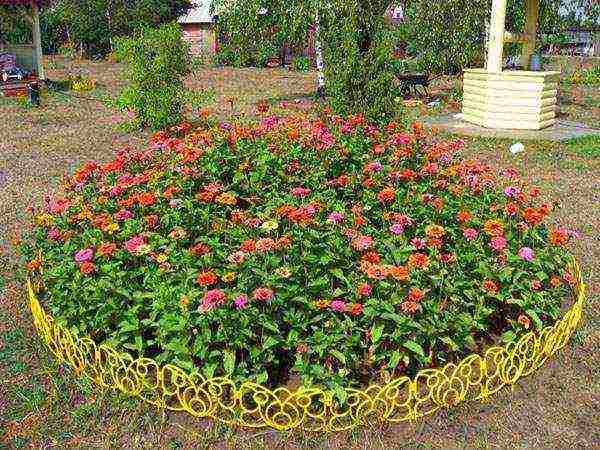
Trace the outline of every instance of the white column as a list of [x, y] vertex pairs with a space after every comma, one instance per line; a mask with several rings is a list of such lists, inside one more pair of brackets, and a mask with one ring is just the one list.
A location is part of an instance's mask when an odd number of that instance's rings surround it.
[[35, 0], [32, 0], [31, 4], [32, 10], [32, 17], [33, 21], [32, 25], [33, 29], [33, 40], [34, 50], [36, 58], [37, 70], [39, 79], [45, 79], [44, 66], [43, 68], [42, 55], [41, 36], [40, 27], [39, 10]]
[[506, 8], [507, 0], [492, 0], [492, 8], [490, 26], [490, 32], [488, 46], [487, 71], [491, 73], [498, 73], [502, 72], [503, 53], [506, 12]]

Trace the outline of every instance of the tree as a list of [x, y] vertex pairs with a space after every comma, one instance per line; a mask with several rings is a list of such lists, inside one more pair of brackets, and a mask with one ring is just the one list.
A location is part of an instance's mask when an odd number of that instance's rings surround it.
[[[407, 4], [404, 30], [410, 53], [415, 56], [420, 70], [431, 73], [459, 72], [464, 68], [474, 66], [483, 66], [485, 57], [486, 30], [490, 15], [491, 2], [487, 0], [440, 0], [433, 2], [429, 0], [408, 0]], [[540, 0], [539, 34], [547, 36], [561, 33], [570, 27], [592, 22], [597, 19], [600, 8], [597, 0]], [[509, 0], [507, 11], [507, 29], [518, 31], [524, 28], [524, 0]], [[506, 47], [510, 53], [512, 45]]]
[[325, 90], [330, 97], [332, 106], [340, 113], [364, 112], [372, 119], [384, 119], [393, 114], [395, 93], [393, 68], [391, 64], [393, 36], [384, 18], [385, 12], [393, 2], [386, 0], [217, 0], [214, 5], [214, 10], [227, 33], [234, 53], [246, 61], [256, 60], [257, 51], [275, 51], [284, 41], [293, 47], [299, 47], [305, 43], [310, 30], [315, 34], [318, 67], [317, 90]]

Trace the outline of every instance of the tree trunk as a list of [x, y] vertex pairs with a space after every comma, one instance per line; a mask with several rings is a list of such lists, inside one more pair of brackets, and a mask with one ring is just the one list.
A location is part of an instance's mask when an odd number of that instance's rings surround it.
[[32, 24], [33, 32], [33, 40], [34, 50], [36, 58], [36, 66], [37, 75], [39, 79], [44, 80], [45, 76], [42, 58], [41, 34], [40, 27], [39, 10], [36, 2], [32, 0], [31, 4], [32, 10], [33, 26]]
[[320, 98], [324, 98], [325, 94], [325, 86], [324, 63], [323, 51], [321, 37], [320, 19], [320, 15], [317, 10], [315, 17], [315, 37], [314, 35], [315, 43], [315, 52], [317, 71], [318, 72], [317, 79], [317, 92]]

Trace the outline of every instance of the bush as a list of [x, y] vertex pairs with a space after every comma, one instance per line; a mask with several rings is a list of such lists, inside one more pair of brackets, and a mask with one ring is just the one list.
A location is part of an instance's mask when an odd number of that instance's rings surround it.
[[299, 116], [283, 120], [268, 116], [257, 126], [194, 127], [184, 124], [153, 136], [148, 147], [138, 152], [123, 150], [107, 164], [87, 163], [65, 181], [63, 196], [46, 200], [44, 210], [35, 215], [35, 225], [22, 250], [29, 270], [46, 284], [41, 299], [57, 319], [100, 342], [212, 376], [228, 376], [279, 386], [298, 376], [304, 383], [321, 383], [330, 387], [357, 386], [456, 360], [499, 339], [511, 341], [530, 330], [554, 323], [573, 277], [566, 268], [569, 256], [564, 248], [571, 235], [566, 229], [544, 224], [554, 206], [541, 202], [538, 189], [518, 180], [514, 169], [495, 174], [484, 164], [459, 159], [464, 142], [430, 136], [417, 125], [406, 131], [393, 122], [380, 128], [367, 124], [362, 116], [328, 116], [318, 121]]
[[304, 56], [298, 56], [300, 57], [295, 57], [292, 62], [292, 66], [294, 70], [298, 71], [305, 72], [309, 71], [311, 68], [311, 62], [309, 58]]
[[183, 108], [188, 99], [188, 93], [184, 85], [182, 77], [189, 72], [189, 46], [182, 40], [182, 28], [176, 24], [166, 24], [157, 29], [145, 29], [132, 36], [118, 40], [116, 53], [118, 59], [127, 63], [128, 67], [125, 74], [129, 84], [121, 93], [117, 103], [123, 109], [135, 112], [134, 125], [159, 129], [181, 122]]

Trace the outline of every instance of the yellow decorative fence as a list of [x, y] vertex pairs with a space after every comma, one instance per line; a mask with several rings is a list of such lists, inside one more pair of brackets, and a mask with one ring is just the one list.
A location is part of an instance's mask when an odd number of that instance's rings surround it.
[[346, 388], [346, 401], [341, 405], [335, 393], [316, 387], [291, 390], [286, 388], [270, 389], [252, 382], [238, 382], [222, 377], [208, 379], [199, 374], [191, 374], [173, 365], [162, 366], [152, 359], [142, 358], [135, 359], [129, 354], [119, 352], [105, 345], [98, 345], [86, 337], [80, 337], [55, 321], [41, 306], [32, 283], [28, 282], [29, 304], [38, 333], [57, 359], [70, 365], [78, 375], [87, 377], [100, 386], [116, 389], [142, 399], [158, 408], [186, 412], [196, 417], [213, 419], [230, 425], [255, 428], [270, 427], [279, 430], [302, 428], [309, 431], [341, 431], [372, 423], [413, 421], [431, 414], [444, 407], [449, 407], [468, 400], [484, 401], [505, 386], [514, 384], [521, 378], [531, 374], [568, 343], [581, 318], [586, 293], [579, 265], [574, 261], [571, 266], [574, 279], [574, 303], [561, 320], [539, 332], [529, 332], [513, 343], [489, 348], [483, 355], [473, 354], [458, 363], [451, 363], [440, 369], [423, 369], [413, 378], [404, 376], [383, 385], [375, 385], [362, 389]]

